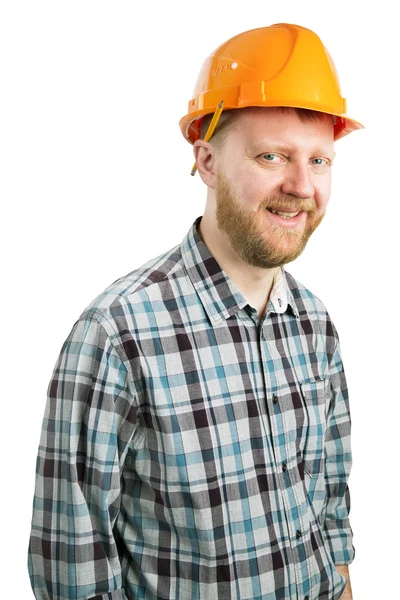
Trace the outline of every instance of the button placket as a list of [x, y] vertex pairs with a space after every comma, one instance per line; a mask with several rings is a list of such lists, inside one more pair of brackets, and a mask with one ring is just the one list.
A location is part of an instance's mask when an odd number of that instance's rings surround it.
[[[298, 383], [286, 381], [278, 374], [274, 373], [270, 380], [273, 387], [272, 393], [268, 398], [267, 405], [270, 415], [270, 425], [273, 442], [273, 450], [275, 457], [275, 468], [277, 473], [284, 510], [288, 519], [288, 528], [287, 532], [290, 538], [290, 546], [294, 560], [293, 564], [295, 580], [299, 583], [305, 575], [302, 571], [302, 561], [303, 551], [300, 547], [304, 542], [303, 538], [308, 529], [308, 524], [303, 513], [305, 498], [299, 497], [296, 487], [297, 477], [297, 452], [295, 447], [296, 431], [296, 411], [301, 405], [301, 394]], [[265, 348], [269, 349], [268, 337], [265, 333], [261, 321], [260, 334], [260, 352], [263, 357]], [[294, 510], [295, 506], [298, 510], [295, 517]], [[273, 358], [273, 351], [268, 354]], [[289, 420], [287, 414], [291, 412]]]

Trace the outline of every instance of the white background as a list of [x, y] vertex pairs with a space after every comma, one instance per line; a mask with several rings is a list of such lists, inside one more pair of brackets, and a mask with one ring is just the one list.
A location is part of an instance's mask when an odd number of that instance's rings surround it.
[[394, 598], [398, 592], [399, 497], [395, 492], [399, 462], [399, 325], [398, 288], [399, 192], [398, 25], [389, 1], [355, 6], [351, 2], [263, 1], [233, 3], [225, 1], [179, 2], [7, 1], [2, 4], [0, 19], [0, 175], [2, 267], [1, 452], [2, 578], [2, 598], [33, 599], [26, 564], [34, 486], [35, 466], [48, 382], [63, 341], [85, 306], [113, 281], [180, 242], [197, 216], [204, 213], [206, 190], [199, 176], [189, 176], [193, 161], [192, 147], [182, 138], [177, 122], [185, 114], [202, 61], [221, 43], [241, 31], [281, 22], [295, 23], [312, 29], [320, 36], [336, 63], [349, 114], [367, 127], [351, 134], [334, 144], [337, 155], [333, 169], [333, 190], [325, 219], [313, 235], [302, 255], [286, 269], [323, 300], [338, 330], [349, 389], [352, 418], [353, 469], [350, 478], [352, 525], [357, 556], [349, 569], [355, 600]]

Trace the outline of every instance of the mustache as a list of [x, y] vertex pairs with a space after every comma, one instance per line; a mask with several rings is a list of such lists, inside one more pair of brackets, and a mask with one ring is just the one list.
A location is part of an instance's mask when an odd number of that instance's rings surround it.
[[287, 199], [281, 199], [271, 198], [263, 204], [263, 209], [272, 209], [281, 211], [286, 212], [299, 212], [301, 211], [312, 212], [316, 210], [315, 202], [312, 199], [299, 202], [295, 205], [289, 205]]

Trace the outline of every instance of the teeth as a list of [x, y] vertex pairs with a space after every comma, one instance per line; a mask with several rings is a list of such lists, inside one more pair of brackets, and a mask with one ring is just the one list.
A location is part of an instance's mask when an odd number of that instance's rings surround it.
[[300, 211], [299, 211], [295, 213], [291, 213], [279, 211], [271, 209], [269, 209], [271, 213], [278, 214], [286, 218], [291, 218], [298, 215]]

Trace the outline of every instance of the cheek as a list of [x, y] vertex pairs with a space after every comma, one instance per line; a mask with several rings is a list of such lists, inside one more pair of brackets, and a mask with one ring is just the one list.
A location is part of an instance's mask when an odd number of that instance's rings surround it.
[[331, 176], [324, 181], [319, 181], [315, 186], [315, 198], [317, 205], [320, 210], [325, 210], [328, 204], [330, 198], [331, 192]]
[[229, 181], [229, 185], [234, 192], [236, 197], [241, 204], [255, 211], [269, 198], [279, 195], [279, 187], [281, 179], [278, 174], [267, 172], [253, 163], [237, 161], [232, 160], [226, 164], [225, 173]]
[[263, 186], [256, 180], [246, 174], [237, 172], [231, 174], [230, 185], [232, 191], [233, 191], [236, 198], [242, 206], [249, 207], [257, 206], [256, 205], [263, 201]]
[[241, 182], [240, 189], [241, 196], [246, 203], [254, 207], [259, 207], [259, 205], [265, 203], [269, 197], [273, 196], [277, 188], [271, 178], [267, 179], [264, 177], [256, 176], [259, 175], [251, 172], [245, 174]]

